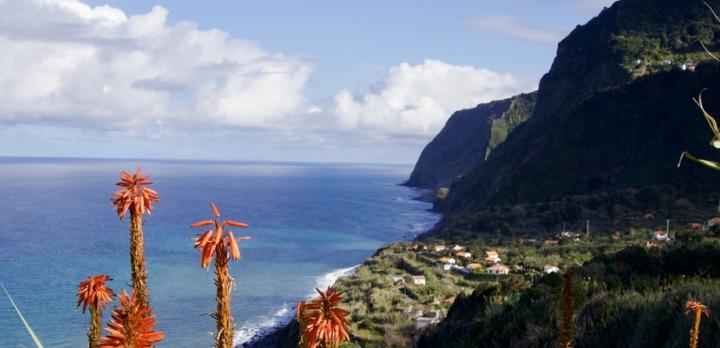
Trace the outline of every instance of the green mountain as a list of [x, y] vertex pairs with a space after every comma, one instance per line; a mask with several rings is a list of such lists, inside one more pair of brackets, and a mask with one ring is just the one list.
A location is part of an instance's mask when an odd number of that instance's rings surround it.
[[[680, 199], [689, 199], [698, 209], [690, 209], [684, 218], [695, 219], [710, 213], [707, 193], [720, 182], [716, 174], [689, 164], [677, 170], [676, 165], [680, 153], [686, 149], [710, 157], [707, 143], [711, 135], [692, 99], [705, 87], [709, 110], [720, 110], [720, 91], [718, 69], [710, 63], [698, 40], [702, 41], [714, 52], [719, 46], [720, 28], [702, 1], [672, 0], [623, 0], [616, 3], [583, 26], [579, 26], [560, 42], [552, 68], [541, 80], [533, 113], [527, 122], [511, 131], [506, 140], [496, 147], [487, 158], [466, 174], [453, 181], [447, 197], [439, 206], [446, 214], [444, 228], [462, 222], [456, 229], [477, 230], [491, 228], [512, 228], [518, 217], [511, 211], [516, 205], [526, 211], [544, 208], [527, 205], [542, 203], [558, 206], [540, 221], [526, 221], [522, 229], [537, 228], [548, 231], [566, 222], [571, 223], [600, 218], [593, 206], [603, 205], [615, 215], [634, 214], [669, 208]], [[662, 199], [651, 205], [643, 198], [647, 190], [659, 191]], [[703, 60], [696, 71], [682, 70], [680, 65], [695, 60]], [[620, 202], [590, 202], [600, 196]], [[575, 206], [570, 208], [565, 203], [569, 198]], [[490, 226], [487, 219], [493, 219], [496, 225]], [[633, 195], [625, 203], [623, 196]], [[710, 5], [717, 6], [720, 2], [714, 0]]]
[[496, 146], [504, 142], [510, 132], [516, 127], [528, 120], [533, 111], [536, 94], [530, 93], [479, 105], [474, 108], [455, 112], [449, 119], [442, 130], [423, 150], [406, 185], [435, 190], [441, 187], [449, 186], [453, 179], [465, 174], [483, 162]]

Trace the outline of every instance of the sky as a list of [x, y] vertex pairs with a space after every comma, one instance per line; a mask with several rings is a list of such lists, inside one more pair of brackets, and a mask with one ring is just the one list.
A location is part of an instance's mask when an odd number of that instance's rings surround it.
[[558, 42], [577, 25], [588, 21], [613, 0], [459, 0], [446, 2], [418, 0], [373, 1], [103, 0], [0, 0], [0, 156], [67, 157], [388, 163], [412, 163], [454, 111], [536, 89], [539, 80], [552, 64]]

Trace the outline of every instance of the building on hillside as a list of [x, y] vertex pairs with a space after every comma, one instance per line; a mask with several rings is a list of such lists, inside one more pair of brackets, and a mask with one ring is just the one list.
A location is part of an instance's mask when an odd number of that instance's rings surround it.
[[563, 238], [574, 238], [579, 237], [579, 234], [574, 232], [567, 231], [563, 231], [560, 233], [560, 237]]
[[651, 249], [655, 248], [659, 248], [659, 245], [657, 243], [651, 242], [646, 242], [646, 248]]
[[450, 264], [452, 265], [456, 264], [456, 260], [453, 258], [445, 257], [441, 257], [443, 258], [438, 259], [438, 263], [446, 264]]
[[555, 246], [559, 245], [559, 240], [545, 240], [544, 243], [545, 245], [550, 246]]
[[467, 259], [470, 259], [472, 256], [473, 255], [469, 252], [465, 251], [460, 251], [455, 254], [455, 256]]
[[547, 274], [556, 273], [560, 272], [560, 269], [556, 266], [548, 264], [547, 263], [544, 267], [543, 273]]
[[663, 230], [656, 230], [654, 234], [654, 239], [658, 241], [665, 241], [669, 239], [668, 234]]
[[655, 217], [654, 213], [648, 213], [643, 216], [645, 218], [643, 219], [650, 220], [655, 219]]
[[454, 245], [452, 248], [453, 251], [462, 251], [466, 249], [464, 246], [458, 245]]
[[691, 223], [691, 228], [695, 230], [699, 230], [703, 229], [703, 224], [698, 222], [695, 222]]
[[433, 248], [433, 249], [435, 252], [439, 252], [446, 251], [447, 249], [447, 247], [443, 245], [435, 245]]
[[713, 217], [706, 222], [706, 227], [709, 228], [710, 228], [716, 225], [720, 225], [720, 217]]
[[685, 71], [685, 70], [690, 71], [695, 71], [696, 68], [699, 63], [699, 61], [695, 60], [691, 60], [687, 61], [680, 66], [681, 69]]
[[672, 60], [663, 60], [661, 63], [661, 65], [665, 66], [672, 65]]
[[427, 250], [427, 246], [422, 243], [418, 242], [416, 242], [411, 245], [411, 248], [416, 251], [425, 250]]
[[496, 264], [492, 266], [487, 268], [486, 267], [486, 272], [490, 274], [500, 275], [504, 275], [509, 274], [510, 270], [511, 269], [507, 266], [500, 264]]
[[471, 263], [467, 265], [466, 264], [466, 268], [471, 271], [477, 269], [481, 269], [484, 267], [479, 263]]
[[412, 280], [414, 285], [425, 286], [426, 284], [426, 278], [423, 276], [412, 276]]
[[393, 283], [393, 284], [397, 285], [401, 285], [405, 284], [405, 280], [403, 276], [397, 275], [392, 277]]
[[502, 260], [501, 259], [499, 256], [498, 252], [493, 250], [491, 250], [485, 252], [485, 256], [484, 260], [489, 262], [498, 263]]

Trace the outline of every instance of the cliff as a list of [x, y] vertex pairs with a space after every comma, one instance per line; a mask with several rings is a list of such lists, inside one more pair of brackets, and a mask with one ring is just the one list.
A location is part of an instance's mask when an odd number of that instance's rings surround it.
[[434, 190], [447, 186], [456, 178], [465, 174], [483, 162], [496, 146], [502, 143], [513, 129], [528, 120], [534, 108], [536, 93], [522, 94], [506, 99], [478, 105], [474, 108], [455, 112], [449, 119], [442, 130], [423, 150], [406, 185]]

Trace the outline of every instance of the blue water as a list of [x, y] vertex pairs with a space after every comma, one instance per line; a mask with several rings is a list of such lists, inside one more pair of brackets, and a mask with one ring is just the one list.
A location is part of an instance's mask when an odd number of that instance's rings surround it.
[[[207, 314], [214, 310], [214, 273], [200, 269], [199, 256], [192, 246], [190, 223], [211, 217], [208, 202], [215, 201], [224, 217], [247, 222], [252, 227], [244, 231], [255, 239], [241, 243], [243, 259], [230, 265], [238, 289], [233, 294], [233, 312], [237, 328], [267, 325], [300, 299], [305, 298], [325, 275], [336, 270], [357, 265], [385, 243], [409, 238], [433, 225], [439, 217], [427, 211], [428, 204], [410, 200], [420, 192], [396, 185], [409, 175], [410, 167], [384, 165], [271, 164], [264, 163], [27, 159], [0, 159], [0, 277], [46, 347], [83, 347], [88, 316], [75, 308], [75, 291], [79, 282], [89, 275], [106, 274], [116, 279], [110, 285], [115, 289], [129, 289], [128, 222], [118, 220], [109, 200], [120, 170], [132, 170], [138, 165], [153, 175], [154, 186], [163, 199], [145, 222], [145, 244], [151, 301], [159, 323], [158, 328], [168, 336], [159, 347], [210, 347], [214, 321]], [[0, 347], [34, 346], [4, 294], [0, 299]]]

